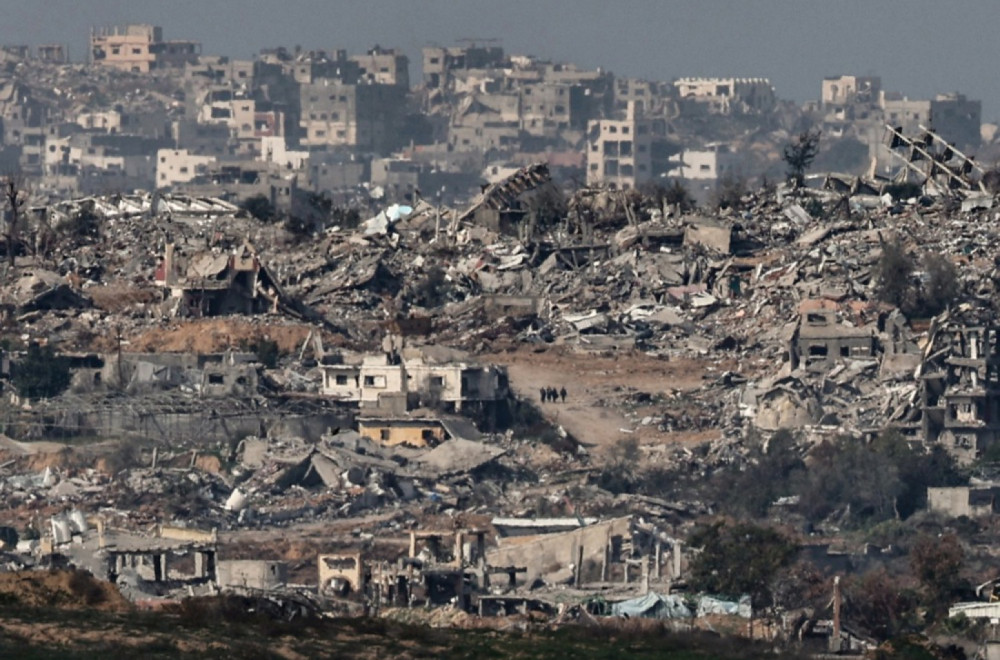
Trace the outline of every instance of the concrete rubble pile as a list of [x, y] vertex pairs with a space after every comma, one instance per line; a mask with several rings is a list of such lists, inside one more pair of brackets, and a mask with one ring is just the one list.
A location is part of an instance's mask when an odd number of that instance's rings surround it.
[[[55, 228], [82, 214], [96, 217], [99, 233], [35, 240], [45, 247], [7, 295], [14, 316], [34, 333], [70, 343], [95, 335], [135, 332], [157, 319], [215, 313], [206, 288], [190, 277], [221, 280], [230, 267], [224, 286], [236, 290], [240, 258], [268, 277], [238, 295], [261, 296], [264, 305], [247, 309], [296, 321], [319, 322], [359, 348], [372, 348], [386, 332], [420, 336], [422, 341], [478, 350], [527, 343], [570, 346], [582, 351], [637, 349], [662, 358], [721, 356], [740, 362], [745, 373], [730, 373], [696, 398], [703, 418], [719, 420], [726, 435], [739, 435], [747, 420], [768, 431], [793, 423], [872, 430], [888, 408], [896, 416], [916, 385], [905, 377], [917, 367], [920, 336], [898, 311], [876, 300], [876, 269], [883, 242], [899, 239], [924, 253], [954, 254], [970, 267], [960, 271], [968, 299], [989, 302], [995, 286], [990, 205], [940, 197], [896, 201], [871, 184], [827, 177], [822, 188], [746, 195], [740, 212], [687, 213], [634, 192], [584, 190], [573, 196], [564, 223], [535, 228], [525, 196], [551, 184], [543, 166], [529, 166], [488, 189], [463, 212], [422, 202], [381, 212], [380, 230], [334, 228], [307, 242], [294, 242], [281, 227], [263, 225], [223, 200], [170, 195], [96, 197], [31, 208], [32, 216]], [[117, 314], [91, 300], [105, 288], [125, 285], [146, 292]], [[670, 430], [695, 427], [699, 422], [668, 412], [656, 423]], [[190, 263], [187, 280], [171, 281], [173, 260]], [[815, 221], [804, 208], [826, 200], [826, 217]], [[837, 357], [824, 352], [821, 343], [836, 344]], [[519, 224], [532, 224], [533, 233], [526, 237]], [[975, 191], [966, 193], [966, 201], [984, 196]], [[225, 304], [237, 310], [244, 298]]]
[[[600, 464], [568, 431], [572, 408], [538, 408], [510, 383], [506, 366], [475, 364], [474, 358], [558, 348], [561, 355], [612, 362], [622, 355], [698, 371], [695, 386], [619, 386], [593, 405], [623, 421], [618, 434], [686, 442], [646, 442], [641, 455], [653, 465], [697, 477], [744, 460], [755, 443], [780, 429], [800, 429], [811, 439], [896, 429], [915, 442], [942, 445], [963, 461], [972, 461], [1000, 439], [1000, 341], [993, 319], [997, 289], [996, 213], [978, 189], [898, 201], [870, 183], [827, 180], [823, 187], [747, 193], [736, 209], [688, 211], [639, 193], [588, 189], [574, 195], [556, 220], [543, 217], [536, 196], [553, 194], [547, 171], [531, 166], [490, 187], [465, 210], [438, 207], [423, 201], [382, 209], [355, 227], [331, 227], [304, 237], [279, 224], [265, 224], [223, 200], [164, 195], [96, 197], [30, 208], [35, 230], [25, 235], [16, 277], [1, 291], [5, 318], [18, 324], [26, 342], [44, 338], [70, 359], [74, 386], [64, 395], [36, 402], [11, 395], [0, 445], [0, 495], [14, 512], [10, 525], [48, 531], [24, 546], [19, 566], [57, 548], [109, 575], [140, 601], [187, 589], [285, 592], [292, 607], [312, 607], [316, 596], [345, 607], [348, 592], [364, 593], [364, 608], [452, 602], [484, 614], [538, 609], [551, 613], [598, 593], [643, 611], [674, 608], [669, 599], [633, 600], [682, 577], [681, 534], [710, 505], [631, 494], [617, 495], [599, 485]], [[242, 542], [314, 523], [338, 527], [360, 553], [375, 550], [382, 534], [411, 532], [410, 553], [352, 558], [319, 543], [319, 593], [300, 597], [278, 564], [240, 564]], [[904, 290], [917, 292], [931, 277], [925, 255], [943, 255], [954, 263], [957, 281], [944, 311], [921, 315], [910, 301], [888, 304], [879, 278], [883, 255], [899, 246], [914, 262]], [[48, 437], [57, 427], [67, 438], [120, 436], [150, 441], [137, 455], [107, 455], [58, 446], [43, 460], [26, 440]], [[287, 330], [282, 358], [268, 361], [262, 342]], [[575, 504], [628, 517], [589, 522], [575, 513]], [[193, 553], [194, 573], [182, 579], [166, 558]], [[182, 349], [161, 349], [168, 331], [193, 327]], [[445, 519], [457, 550], [442, 553], [442, 533], [422, 526]], [[235, 318], [261, 331], [237, 339]], [[545, 518], [547, 510], [574, 511], [571, 518]], [[194, 349], [201, 339], [224, 348]], [[744, 614], [735, 602], [720, 609]]]

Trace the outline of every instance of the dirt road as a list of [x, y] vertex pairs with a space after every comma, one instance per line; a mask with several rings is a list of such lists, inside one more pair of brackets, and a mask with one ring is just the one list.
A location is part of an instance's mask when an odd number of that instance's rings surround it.
[[[536, 404], [548, 419], [563, 426], [566, 430], [587, 446], [602, 451], [629, 435], [636, 434], [643, 443], [682, 441], [681, 434], [658, 433], [654, 427], [637, 428], [622, 412], [623, 405], [630, 392], [638, 391], [653, 394], [693, 390], [702, 386], [708, 362], [689, 359], [668, 360], [647, 355], [641, 352], [621, 352], [612, 356], [579, 353], [566, 346], [540, 350], [521, 348], [514, 351], [479, 356], [480, 360], [507, 365], [513, 391], [520, 397]], [[539, 389], [544, 387], [566, 388], [568, 395], [565, 401], [541, 403]]]

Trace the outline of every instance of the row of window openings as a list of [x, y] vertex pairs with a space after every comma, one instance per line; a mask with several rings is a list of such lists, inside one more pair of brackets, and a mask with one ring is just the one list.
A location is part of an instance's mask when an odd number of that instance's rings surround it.
[[[384, 388], [387, 386], [385, 376], [365, 376], [363, 382], [364, 387], [371, 387]], [[436, 376], [429, 377], [429, 383], [431, 387], [444, 387], [445, 383], [444, 377]], [[341, 386], [347, 386], [349, 382], [349, 377], [344, 374], [338, 374], [335, 378], [336, 385]]]
[[[565, 114], [566, 110], [565, 106], [561, 105], [555, 105], [554, 108], [554, 112], [558, 114]], [[538, 105], [537, 112], [543, 113], [546, 109], [546, 105]], [[531, 112], [533, 109], [533, 107], [529, 105], [524, 106], [524, 112]]]
[[[635, 170], [632, 164], [620, 164], [615, 160], [604, 162], [604, 176], [622, 176], [626, 177], [634, 175]], [[638, 172], [646, 172], [648, 167], [644, 164], [638, 165]], [[590, 170], [595, 172], [599, 169], [597, 163], [590, 164]]]
[[[619, 156], [628, 157], [632, 155], [632, 141], [623, 141], [619, 142], [613, 141], [604, 141], [603, 146], [603, 152], [605, 156]], [[647, 150], [647, 145], [639, 144], [638, 151], [644, 154]], [[599, 152], [599, 145], [595, 143], [592, 146], [592, 152]]]

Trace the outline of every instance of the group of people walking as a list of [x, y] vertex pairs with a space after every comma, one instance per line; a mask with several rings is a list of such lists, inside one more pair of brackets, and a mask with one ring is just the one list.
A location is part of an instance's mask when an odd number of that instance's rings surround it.
[[553, 387], [544, 387], [540, 389], [540, 398], [542, 403], [549, 402], [557, 402], [561, 399], [564, 404], [568, 393], [565, 387], [561, 387], [558, 391]]

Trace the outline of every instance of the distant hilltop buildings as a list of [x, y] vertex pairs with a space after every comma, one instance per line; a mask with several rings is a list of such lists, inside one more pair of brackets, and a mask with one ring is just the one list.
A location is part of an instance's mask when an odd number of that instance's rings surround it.
[[[713, 77], [650, 81], [504, 51], [498, 40], [467, 40], [452, 46], [428, 45], [422, 52], [422, 78], [413, 84], [409, 58], [397, 49], [375, 46], [360, 55], [340, 50], [265, 48], [248, 61], [204, 54], [198, 41], [166, 40], [160, 26], [137, 24], [92, 29], [86, 66], [56, 79], [51, 69], [69, 62], [67, 48], [57, 45], [0, 47], [0, 167], [37, 179], [36, 194], [53, 196], [155, 189], [221, 196], [236, 202], [247, 196], [263, 196], [279, 210], [298, 211], [316, 195], [345, 200], [413, 202], [416, 196], [446, 202], [471, 197], [482, 184], [531, 162], [546, 162], [557, 181], [575, 180], [622, 190], [679, 179], [703, 196], [725, 177], [782, 176], [781, 147], [802, 126], [819, 126], [823, 135], [819, 168], [859, 174], [874, 167], [883, 175], [899, 166], [880, 143], [886, 122], [910, 132], [929, 125], [959, 148], [974, 150], [981, 145], [981, 103], [956, 93], [915, 100], [884, 90], [880, 77], [844, 75], [822, 79], [819, 99], [802, 107], [780, 99], [769, 79], [758, 77]], [[134, 76], [150, 76], [155, 84], [136, 84]]]

